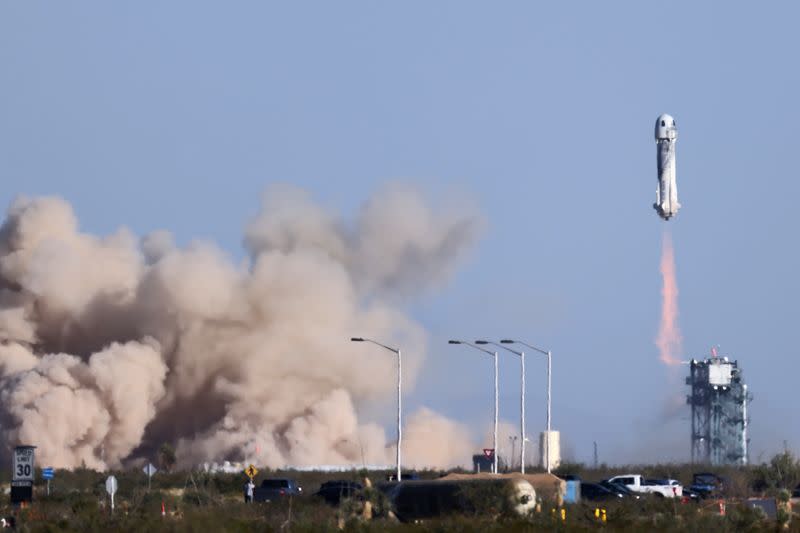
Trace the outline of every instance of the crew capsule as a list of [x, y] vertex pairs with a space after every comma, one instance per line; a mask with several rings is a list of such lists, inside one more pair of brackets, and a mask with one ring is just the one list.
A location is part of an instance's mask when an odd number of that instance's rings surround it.
[[677, 134], [676, 123], [673, 117], [668, 114], [662, 114], [657, 119], [655, 126], [655, 137], [656, 141], [663, 140], [671, 140], [673, 141], [677, 139]]

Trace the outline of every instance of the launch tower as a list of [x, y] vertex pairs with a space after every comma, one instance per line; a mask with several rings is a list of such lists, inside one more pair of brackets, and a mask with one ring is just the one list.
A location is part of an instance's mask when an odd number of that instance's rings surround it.
[[731, 361], [726, 357], [719, 357], [714, 348], [711, 358], [702, 361], [694, 360], [690, 361], [690, 374], [685, 381], [692, 389], [686, 400], [691, 408], [691, 455], [692, 463], [703, 463], [713, 465], [748, 465], [748, 421], [747, 407], [751, 397], [744, 382], [737, 361]]

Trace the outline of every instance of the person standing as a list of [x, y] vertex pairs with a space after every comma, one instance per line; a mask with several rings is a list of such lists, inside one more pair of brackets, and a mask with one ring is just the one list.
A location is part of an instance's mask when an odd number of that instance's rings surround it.
[[253, 501], [254, 490], [255, 486], [252, 479], [253, 478], [249, 478], [244, 487], [244, 497], [245, 503], [252, 503]]

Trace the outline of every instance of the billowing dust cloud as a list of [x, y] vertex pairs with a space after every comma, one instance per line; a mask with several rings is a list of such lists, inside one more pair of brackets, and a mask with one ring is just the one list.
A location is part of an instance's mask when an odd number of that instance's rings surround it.
[[673, 246], [670, 232], [666, 229], [663, 234], [662, 247], [662, 255], [660, 265], [660, 270], [662, 278], [662, 304], [660, 325], [656, 341], [660, 354], [661, 361], [668, 365], [676, 365], [680, 362], [679, 358], [682, 352], [682, 338], [678, 322], [678, 291]]
[[[268, 189], [261, 212], [248, 224], [244, 240], [249, 258], [239, 266], [214, 244], [199, 242], [177, 248], [169, 232], [159, 231], [139, 239], [125, 229], [104, 238], [82, 233], [70, 205], [58, 198], [17, 199], [0, 229], [0, 422], [6, 454], [14, 444], [36, 444], [41, 463], [61, 467], [85, 466], [101, 469], [152, 457], [163, 442], [175, 445], [181, 467], [208, 461], [248, 459], [267, 466], [330, 464], [392, 464], [393, 444], [378, 424], [358, 422], [358, 406], [378, 403], [391, 416], [395, 375], [393, 354], [348, 341], [352, 335], [365, 335], [403, 348], [406, 387], [410, 391], [426, 347], [425, 333], [398, 305], [445, 281], [481, 231], [482, 219], [475, 211], [434, 209], [414, 190], [395, 183], [376, 192], [353, 221], [344, 220], [317, 205], [301, 190], [285, 186]], [[447, 447], [463, 441], [464, 428], [425, 409], [407, 419], [406, 458], [410, 464], [438, 466], [467, 462], [468, 450]]]

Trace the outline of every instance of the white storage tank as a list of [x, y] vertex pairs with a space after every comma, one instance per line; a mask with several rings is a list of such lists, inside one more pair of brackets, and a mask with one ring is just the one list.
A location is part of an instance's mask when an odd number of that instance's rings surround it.
[[560, 440], [560, 433], [557, 431], [544, 432], [540, 433], [539, 446], [539, 463], [543, 469], [547, 470], [548, 443], [549, 445], [549, 460], [551, 470], [557, 468], [561, 463]]

